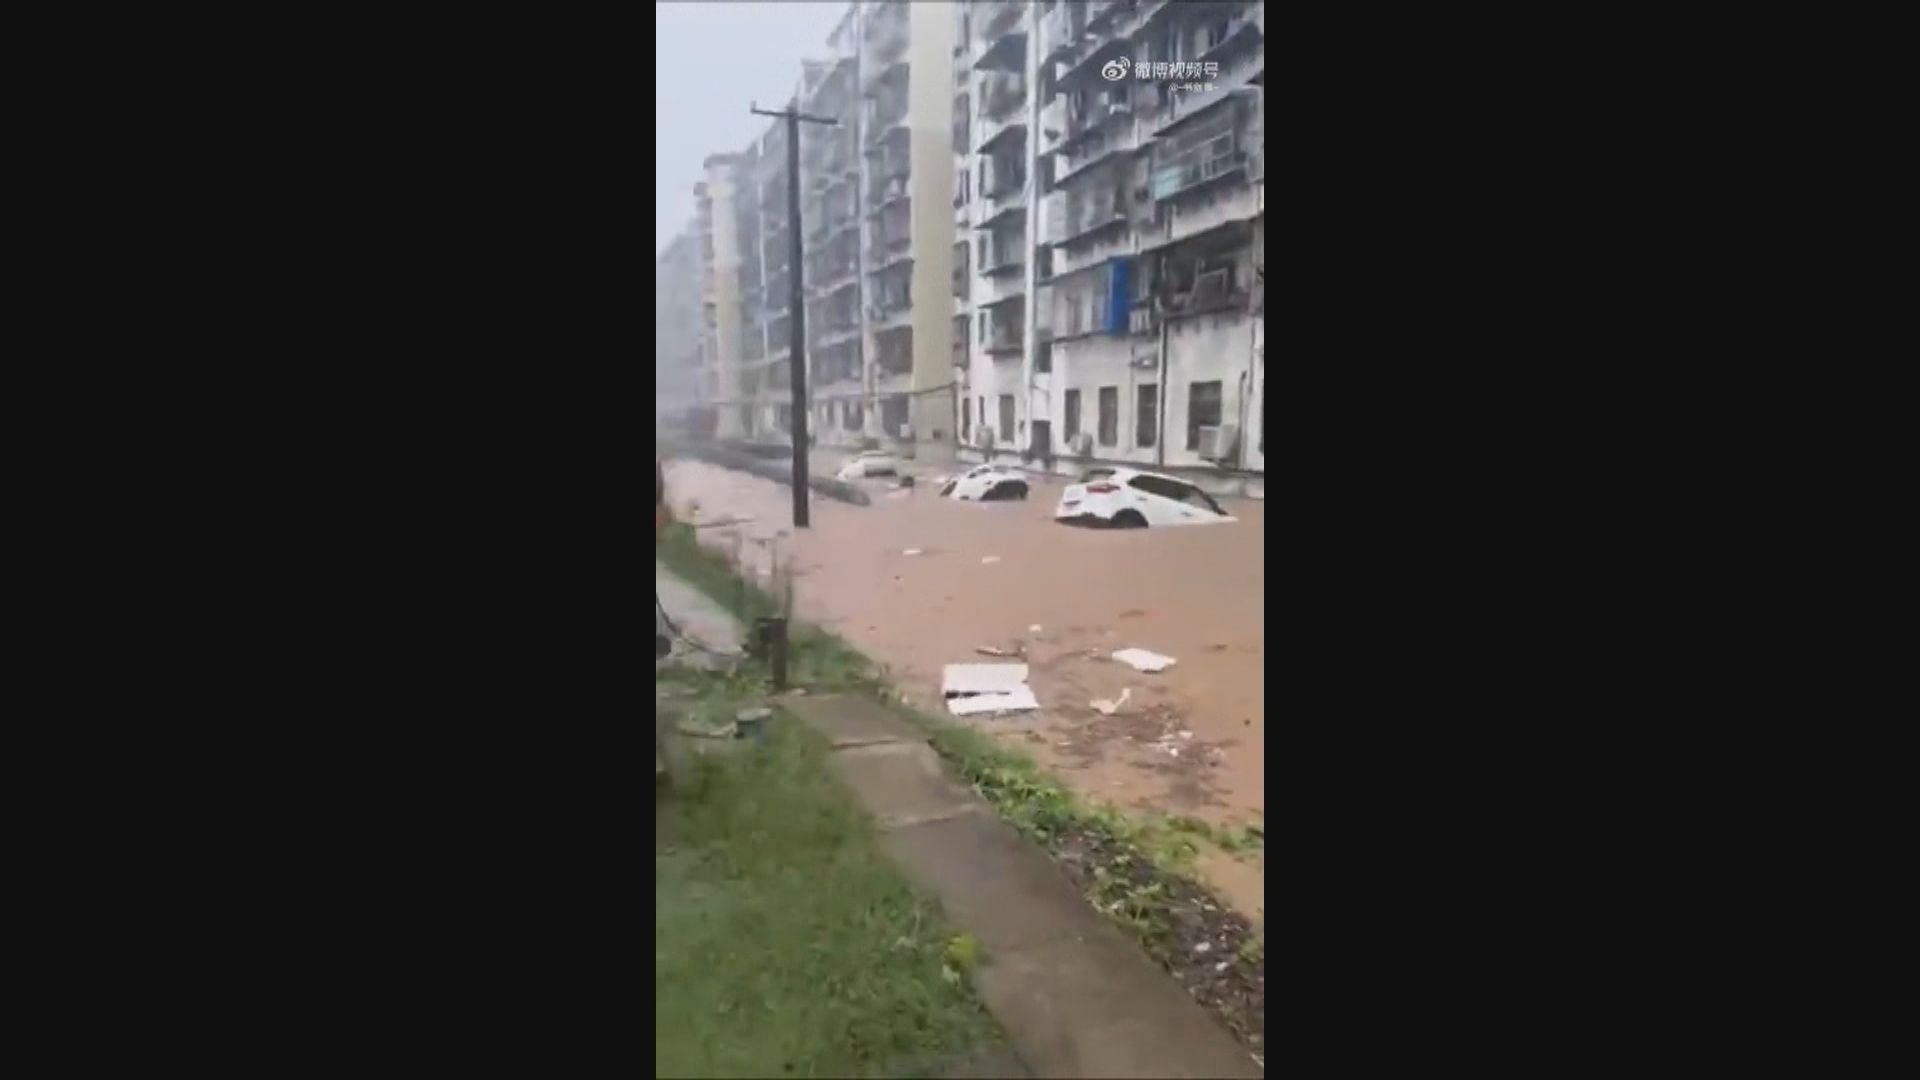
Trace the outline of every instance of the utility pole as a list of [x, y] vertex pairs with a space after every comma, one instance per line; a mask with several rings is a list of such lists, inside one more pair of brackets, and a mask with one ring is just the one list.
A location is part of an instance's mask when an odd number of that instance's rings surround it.
[[791, 435], [793, 443], [793, 523], [796, 528], [810, 528], [808, 476], [808, 426], [803, 282], [802, 275], [801, 188], [799, 162], [799, 121], [837, 126], [836, 120], [802, 114], [793, 108], [782, 111], [761, 111], [750, 102], [750, 113], [786, 119], [789, 184], [789, 228], [790, 320], [791, 340], [789, 358], [793, 403], [791, 409]]

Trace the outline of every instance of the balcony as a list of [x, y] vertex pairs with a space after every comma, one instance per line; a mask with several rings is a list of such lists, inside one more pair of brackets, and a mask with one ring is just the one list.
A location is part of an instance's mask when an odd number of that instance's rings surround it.
[[1040, 37], [1043, 63], [1050, 63], [1061, 59], [1075, 46], [1079, 43], [1085, 30], [1087, 15], [1086, 5], [1079, 3], [1059, 3], [1042, 17]]
[[908, 193], [907, 180], [906, 176], [901, 174], [884, 175], [876, 168], [866, 192], [865, 216], [871, 218], [882, 206], [906, 198]]
[[1168, 84], [1156, 89], [1156, 94], [1164, 92], [1164, 97], [1139, 111], [1155, 136], [1162, 136], [1203, 115], [1222, 103], [1238, 99], [1257, 100], [1259, 91], [1252, 87], [1263, 73], [1264, 61], [1257, 57], [1254, 61], [1224, 71], [1209, 82], [1215, 89], [1198, 92], [1173, 92]]
[[984, 193], [988, 199], [999, 200], [1024, 192], [1027, 178], [1023, 167], [1004, 170], [994, 170], [994, 176]]
[[983, 85], [980, 101], [980, 110], [983, 118], [1002, 119], [1016, 113], [1023, 114], [1028, 95], [1026, 82], [1024, 76], [992, 76]]
[[865, 42], [869, 57], [876, 63], [884, 63], [890, 61], [904, 52], [908, 43], [908, 20], [904, 3], [879, 4], [866, 25]]
[[1218, 119], [1196, 127], [1178, 137], [1161, 141], [1155, 148], [1153, 168], [1149, 181], [1149, 193], [1154, 200], [1160, 201], [1183, 195], [1230, 176], [1245, 176], [1250, 164], [1236, 116], [1223, 110]]
[[1004, 357], [1010, 354], [1019, 354], [1024, 350], [1023, 333], [1020, 327], [1003, 322], [990, 324], [989, 333], [982, 343], [984, 349], [988, 354], [998, 357]]
[[[987, 274], [983, 297], [978, 307], [984, 311], [1024, 298], [1026, 294], [1024, 273], [1012, 272], [1001, 274]], [[1015, 270], [1024, 271], [1025, 262], [1017, 260], [1012, 264]]]
[[1101, 66], [1110, 61], [1125, 56], [1131, 60], [1134, 46], [1128, 37], [1104, 35], [1086, 35], [1078, 46], [1067, 51], [1062, 61], [1064, 68], [1055, 84], [1064, 89], [1071, 89], [1082, 84], [1109, 85], [1100, 75]]
[[988, 278], [1023, 273], [1026, 265], [1024, 255], [1017, 246], [1009, 245], [1009, 250], [990, 253], [982, 263], [980, 273]]
[[1049, 214], [1047, 219], [1050, 242], [1062, 246], [1090, 240], [1103, 231], [1128, 224], [1124, 185], [1111, 188], [1100, 187], [1088, 192], [1073, 191], [1065, 193], [1068, 197], [1062, 204], [1064, 212], [1060, 214]]
[[1011, 30], [1021, 22], [1024, 10], [1029, 4], [1020, 0], [982, 0], [974, 5], [974, 17], [979, 23], [981, 40], [990, 40]]
[[989, 39], [985, 47], [981, 49], [972, 66], [975, 70], [1020, 71], [1025, 69], [1027, 35], [1017, 20], [1012, 29]]

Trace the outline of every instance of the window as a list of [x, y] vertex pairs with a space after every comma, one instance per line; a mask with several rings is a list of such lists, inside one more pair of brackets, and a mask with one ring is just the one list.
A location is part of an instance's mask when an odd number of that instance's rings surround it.
[[1015, 398], [1011, 395], [999, 395], [999, 427], [1002, 441], [1006, 442], [1012, 445], [1017, 445], [1015, 423]]
[[861, 431], [863, 427], [863, 405], [859, 400], [848, 402], [848, 426], [850, 431]]
[[962, 401], [961, 435], [963, 442], [971, 437], [972, 417], [972, 399], [966, 399]]
[[1222, 383], [1218, 381], [1190, 383], [1187, 417], [1187, 450], [1196, 452], [1199, 448], [1199, 433], [1202, 426], [1218, 426], [1221, 421], [1222, 399]]
[[1098, 437], [1100, 445], [1109, 447], [1116, 446], [1117, 439], [1118, 387], [1100, 387], [1098, 393]]
[[1049, 340], [1036, 343], [1034, 359], [1034, 370], [1039, 373], [1051, 373], [1052, 344]]
[[[988, 337], [988, 314], [985, 310], [978, 313], [978, 339], [984, 342]], [[985, 257], [983, 239], [982, 244], [982, 259]]]
[[1064, 393], [1064, 407], [1063, 436], [1070, 443], [1079, 434], [1080, 420], [1080, 390], [1070, 389]]
[[1139, 476], [1129, 482], [1129, 486], [1148, 492], [1197, 509], [1203, 509], [1215, 514], [1225, 516], [1225, 511], [1209, 496], [1195, 485], [1165, 478], [1149, 476]]
[[1157, 439], [1158, 403], [1158, 386], [1150, 384], [1139, 386], [1137, 394], [1136, 434], [1137, 447], [1154, 447]]

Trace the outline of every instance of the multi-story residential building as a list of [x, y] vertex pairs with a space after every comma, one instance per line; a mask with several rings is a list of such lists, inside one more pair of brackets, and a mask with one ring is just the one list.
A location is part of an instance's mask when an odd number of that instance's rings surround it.
[[828, 60], [806, 63], [800, 100], [805, 114], [837, 120], [837, 126], [808, 125], [802, 135], [804, 274], [809, 361], [808, 386], [811, 399], [810, 430], [817, 442], [842, 443], [858, 438], [868, 429], [870, 385], [862, 310], [862, 231], [859, 124], [859, 61], [854, 13], [851, 7], [828, 40]]
[[1050, 252], [1038, 243], [1037, 221], [1052, 162], [1036, 154], [1037, 103], [1045, 89], [1032, 42], [1036, 9], [1027, 4], [996, 0], [958, 6], [958, 59], [954, 94], [956, 169], [956, 259], [962, 266], [954, 287], [964, 298], [964, 350], [956, 359], [963, 366], [960, 441], [975, 448], [1009, 450], [1049, 444], [1047, 411], [1033, 402], [1043, 392], [1049, 364], [1042, 322], [1036, 291], [1047, 270]]
[[745, 419], [737, 407], [748, 349], [751, 309], [748, 305], [754, 280], [745, 262], [746, 242], [755, 223], [742, 204], [748, 201], [744, 182], [751, 173], [751, 157], [719, 153], [705, 159], [705, 179], [695, 187], [701, 309], [701, 392], [704, 400], [717, 406], [716, 431], [723, 437], [741, 437], [746, 434]]
[[[829, 40], [827, 59], [803, 61], [801, 77], [789, 106], [837, 125], [801, 124], [802, 266], [811, 435], [819, 443], [848, 445], [867, 437], [936, 445], [954, 440], [951, 152], [952, 19], [950, 5], [882, 1], [852, 4]], [[791, 251], [785, 120], [772, 120], [746, 153], [728, 157], [735, 225], [739, 344], [729, 356], [737, 376], [722, 395], [722, 435], [764, 440], [784, 439], [791, 432]]]
[[811, 433], [826, 446], [876, 437], [1008, 452], [1068, 472], [1094, 460], [1143, 464], [1256, 488], [1264, 466], [1263, 214], [1263, 8], [1251, 0], [995, 0], [958, 4], [874, 0], [850, 5], [821, 60], [803, 62], [791, 105], [837, 125], [801, 124], [802, 265], [789, 266], [786, 122], [774, 120], [745, 152], [711, 158], [699, 205], [707, 257], [708, 381], [725, 436], [779, 440], [791, 429], [790, 285], [796, 268], [803, 274]]
[[952, 382], [953, 238], [952, 106], [954, 21], [951, 5], [888, 0], [854, 5], [861, 107], [859, 130], [862, 206], [865, 229], [863, 263], [870, 387], [879, 415], [866, 432], [933, 446], [952, 446], [957, 416]]
[[1017, 3], [967, 3], [957, 19], [970, 76], [955, 91], [956, 145], [966, 169], [955, 193], [956, 223], [971, 245], [971, 280], [964, 282], [971, 331], [959, 424], [965, 446], [1007, 451], [1069, 471], [1093, 460], [1145, 464], [1232, 483], [1253, 480], [1264, 470], [1263, 212], [1264, 188], [1261, 98], [1264, 65], [1263, 12], [1259, 2], [1169, 2], [1165, 0]]
[[678, 417], [703, 403], [702, 371], [702, 264], [699, 237], [691, 230], [678, 236], [657, 260], [655, 318], [656, 417]]

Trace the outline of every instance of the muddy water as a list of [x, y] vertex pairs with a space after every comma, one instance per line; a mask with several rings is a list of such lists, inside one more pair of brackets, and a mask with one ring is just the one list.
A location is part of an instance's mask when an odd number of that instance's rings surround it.
[[[895, 681], [918, 705], [941, 712], [939, 688], [943, 664], [994, 661], [981, 646], [1024, 655], [1041, 712], [964, 721], [1018, 744], [1084, 794], [1119, 805], [1186, 814], [1218, 824], [1264, 823], [1263, 502], [1223, 500], [1235, 524], [1098, 532], [1056, 524], [1050, 517], [1065, 481], [1038, 479], [1026, 502], [975, 504], [939, 499], [931, 474], [903, 497], [890, 492], [888, 480], [866, 481], [873, 505], [859, 508], [819, 497], [811, 502], [812, 529], [792, 531], [790, 488], [695, 461], [672, 461], [667, 466], [669, 496], [679, 517], [697, 524], [750, 518], [743, 524], [700, 530], [703, 543], [740, 548], [763, 574], [775, 549], [792, 569], [797, 617], [831, 628], [892, 671]], [[1227, 900], [1258, 919], [1264, 902], [1259, 869], [1228, 857], [1208, 857], [1200, 869]], [[1142, 674], [1107, 656], [1132, 646], [1175, 657], [1178, 664], [1157, 674]], [[1100, 715], [1089, 702], [1114, 699], [1131, 691], [1117, 715]]]

